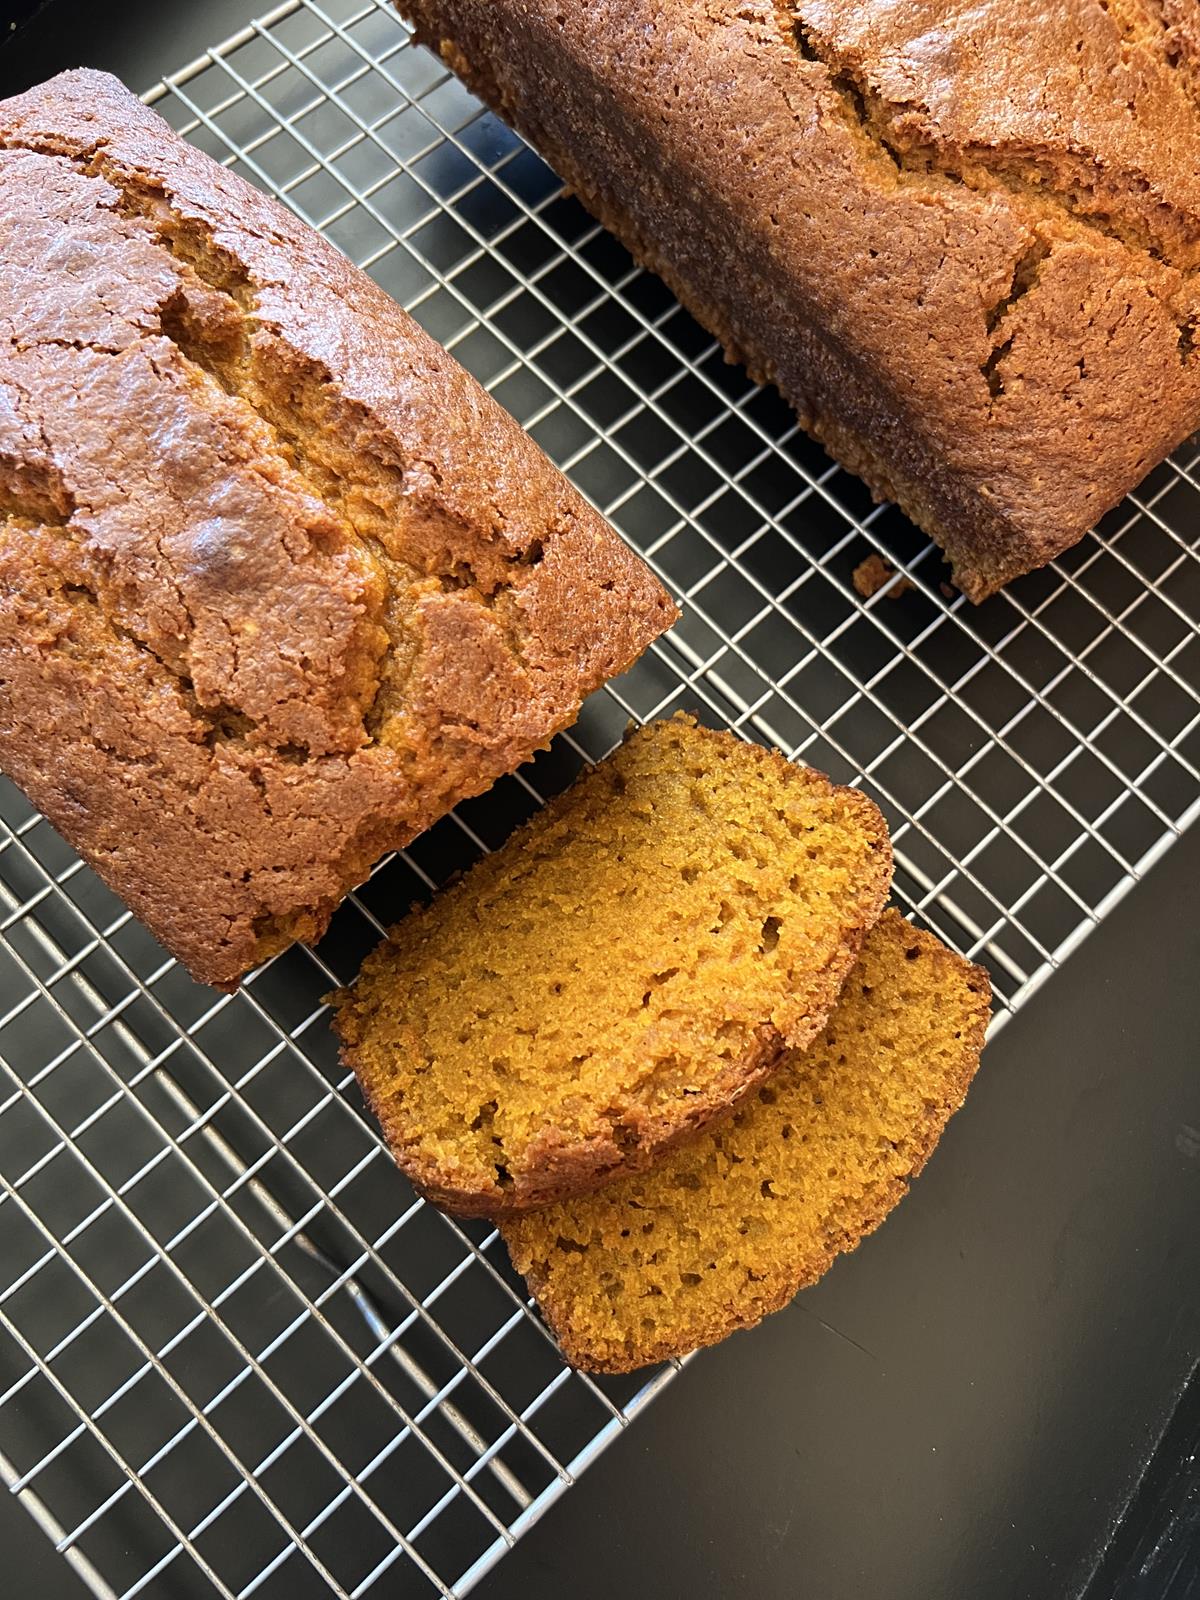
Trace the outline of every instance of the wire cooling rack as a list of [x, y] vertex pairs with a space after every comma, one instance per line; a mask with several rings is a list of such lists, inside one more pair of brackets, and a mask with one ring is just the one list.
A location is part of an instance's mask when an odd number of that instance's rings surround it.
[[[687, 708], [866, 787], [889, 816], [902, 905], [994, 973], [1002, 1020], [1057, 966], [1191, 820], [1200, 804], [1200, 482], [1196, 446], [1183, 450], [1076, 551], [976, 611], [947, 589], [937, 551], [801, 436], [785, 406], [725, 365], [711, 340], [567, 197], [549, 171], [409, 37], [392, 10], [363, 0], [290, 0], [146, 96], [188, 138], [282, 198], [366, 268], [495, 393], [685, 599], [684, 619], [532, 766], [438, 825], [347, 902], [319, 950], [290, 950], [225, 998], [192, 984], [10, 787], [0, 804], [0, 1473], [97, 1596], [463, 1595], [675, 1373], [597, 1383], [564, 1367], [488, 1225], [454, 1224], [415, 1199], [384, 1152], [334, 1051], [321, 999], [407, 905], [488, 848], [636, 720]], [[864, 603], [851, 572], [875, 548], [896, 568], [890, 584]]]

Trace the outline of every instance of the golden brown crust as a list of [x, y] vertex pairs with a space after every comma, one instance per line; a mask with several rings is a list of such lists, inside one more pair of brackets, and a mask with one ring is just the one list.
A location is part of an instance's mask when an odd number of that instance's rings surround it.
[[379, 858], [529, 756], [576, 716], [582, 697], [629, 664], [676, 615], [660, 585], [506, 414], [365, 275], [290, 213], [184, 142], [109, 76], [79, 71], [0, 104], [0, 207], [7, 220], [0, 287], [0, 763], [195, 976], [222, 986], [296, 937], [317, 937], [340, 898]]
[[[336, 1032], [398, 1163], [421, 1193], [459, 1215], [508, 1216], [588, 1191], [646, 1166], [734, 1108], [774, 1071], [786, 1042], [801, 1047], [820, 1029], [888, 896], [892, 856], [883, 819], [871, 801], [769, 751], [678, 718], [641, 730], [423, 911], [414, 912], [366, 962], [357, 984], [337, 997]], [[769, 924], [772, 955], [764, 961], [757, 944]]]
[[1009, 0], [950, 7], [937, 0], [598, 0], [400, 0], [420, 36], [541, 151], [583, 200], [760, 381], [776, 383], [809, 429], [880, 495], [893, 498], [948, 551], [959, 586], [975, 601], [1063, 551], [1200, 422], [1200, 353], [1194, 347], [1200, 304], [1200, 79], [1196, 21], [1181, 0], [1057, 0], [1030, 9], [1015, 29]]
[[[982, 1051], [989, 1017], [989, 977], [889, 909], [867, 938], [862, 961], [808, 1056], [793, 1052], [771, 1080], [766, 1104], [751, 1102], [728, 1130], [712, 1130], [640, 1179], [627, 1180], [594, 1196], [502, 1224], [504, 1238], [569, 1361], [590, 1371], [627, 1372], [715, 1342], [781, 1308], [884, 1221], [928, 1161], [950, 1117], [964, 1100]], [[751, 1174], [753, 1221], [762, 1233], [744, 1240], [725, 1210], [740, 1204], [722, 1192], [743, 1172]], [[900, 1048], [899, 1032], [908, 1026], [903, 1058], [889, 1067], [899, 1086], [890, 1109], [869, 1083], [877, 1055]], [[724, 1271], [741, 1251], [746, 1265], [726, 1274], [730, 1297], [706, 1297], [701, 1280], [709, 1252]], [[928, 963], [919, 996], [897, 1001], [909, 950]], [[653, 1252], [635, 1287], [624, 1286], [616, 1311], [603, 1310], [623, 1270], [636, 1277], [635, 1251]], [[679, 1207], [694, 1204], [695, 1228], [675, 1224]], [[862, 1146], [854, 1160], [847, 1156], [847, 1139]], [[855, 985], [868, 981], [878, 989], [877, 999]], [[648, 1305], [654, 1314], [647, 1328], [640, 1313]]]

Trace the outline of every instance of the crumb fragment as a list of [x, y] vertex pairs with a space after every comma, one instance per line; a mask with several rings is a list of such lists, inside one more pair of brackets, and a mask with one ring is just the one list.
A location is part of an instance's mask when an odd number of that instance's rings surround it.
[[[854, 569], [852, 580], [856, 591], [865, 599], [869, 599], [886, 587], [897, 574], [897, 569], [877, 552], [873, 552]], [[909, 578], [903, 576], [888, 590], [888, 598], [894, 600], [915, 586]]]

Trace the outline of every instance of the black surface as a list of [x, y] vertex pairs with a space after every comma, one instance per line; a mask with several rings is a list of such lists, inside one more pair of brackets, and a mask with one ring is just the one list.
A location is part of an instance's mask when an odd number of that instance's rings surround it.
[[1088, 1590], [1087, 1600], [1106, 1600], [1107, 1595], [1120, 1594], [1123, 1600], [1198, 1600], [1200, 1590], [1200, 1371], [1197, 1367], [1128, 1510]]
[[[0, 47], [0, 91], [10, 95], [67, 68], [84, 65], [113, 72], [140, 94], [167, 73], [184, 65], [270, 7], [273, 0], [205, 0], [199, 4], [168, 0], [116, 0], [115, 4], [100, 6], [93, 0], [45, 0], [41, 8]], [[29, 10], [24, 4], [10, 10], [8, 0], [0, 0], [0, 15], [6, 23]]]
[[7, 4], [0, 8], [0, 20], [8, 32], [14, 33], [31, 20], [41, 8], [46, 0], [7, 0]]
[[[1192, 886], [1200, 881], [1200, 831], [1183, 841], [993, 1044], [973, 1096], [911, 1198], [887, 1227], [783, 1315], [699, 1359], [477, 1591], [483, 1596], [742, 1595], [751, 1600], [958, 1600], [1068, 1600], [1087, 1591], [1087, 1600], [1197, 1600], [1195, 1449], [1200, 1428], [1200, 1398], [1179, 1399], [1200, 1352], [1200, 1072], [1200, 986], [1193, 978], [1200, 946]], [[53, 2], [0, 50], [0, 91], [8, 93], [69, 64], [106, 66], [140, 89], [246, 20], [253, 5], [235, 0], [197, 6]], [[7, 1593], [58, 1597], [82, 1592], [23, 1511], [0, 1499]]]

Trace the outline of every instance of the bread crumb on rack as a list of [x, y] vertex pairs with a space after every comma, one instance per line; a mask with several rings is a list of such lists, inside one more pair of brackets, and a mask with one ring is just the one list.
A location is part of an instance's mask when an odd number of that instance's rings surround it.
[[[852, 577], [854, 588], [865, 599], [871, 598], [885, 588], [897, 574], [898, 570], [877, 552], [873, 552], [854, 569]], [[906, 576], [902, 576], [888, 591], [888, 598], [894, 600], [916, 585]]]

